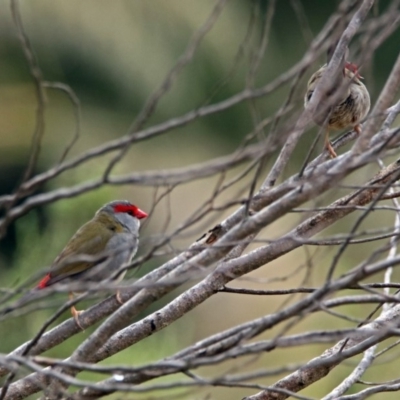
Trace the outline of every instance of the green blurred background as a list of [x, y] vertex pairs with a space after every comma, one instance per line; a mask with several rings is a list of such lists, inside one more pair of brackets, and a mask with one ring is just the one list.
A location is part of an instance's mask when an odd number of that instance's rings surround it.
[[[191, 37], [207, 18], [215, 2], [208, 0], [85, 0], [51, 0], [20, 1], [22, 19], [45, 79], [67, 83], [75, 92], [81, 101], [81, 136], [67, 157], [72, 158], [90, 148], [124, 135], [150, 94], [156, 90], [182, 53]], [[259, 12], [253, 23], [253, 37], [238, 63], [235, 58], [246, 33], [254, 1], [232, 0], [172, 88], [162, 99], [147, 126], [179, 116], [206, 103], [218, 102], [243, 90], [250, 57], [259, 43], [268, 1], [259, 1]], [[42, 268], [49, 266], [68, 239], [82, 223], [89, 219], [97, 208], [111, 199], [127, 198], [147, 211], [155, 196], [155, 188], [134, 185], [108, 187], [31, 211], [11, 225], [0, 246], [0, 281], [3, 288], [16, 287]], [[11, 193], [20, 180], [27, 162], [35, 119], [36, 104], [34, 86], [13, 24], [8, 1], [1, 0], [0, 27], [0, 194]], [[135, 144], [116, 169], [116, 173], [181, 167], [231, 153], [254, 127], [248, 105], [242, 104], [155, 138]], [[276, 311], [284, 299], [218, 294], [176, 323], [105, 362], [140, 365], [172, 354], [183, 346], [234, 325]], [[339, 2], [318, 0], [296, 1], [277, 1], [269, 43], [256, 80], [257, 87], [267, 83], [288, 69], [302, 57], [313, 37], [318, 33]], [[149, 246], [155, 234], [172, 232], [208, 199], [218, 179], [214, 177], [180, 186], [159, 204], [142, 231], [142, 247]], [[300, 284], [305, 270], [291, 275], [309, 253], [316, 253], [309, 286], [319, 284], [336, 249], [307, 247], [294, 252], [241, 280], [239, 286], [263, 288], [287, 288]], [[48, 90], [45, 118], [46, 128], [37, 172], [43, 171], [58, 162], [65, 148], [72, 139], [76, 125], [73, 106], [65, 94], [54, 90]], [[0, 353], [6, 353], [33, 336], [53, 310], [46, 309], [0, 322]], [[374, 102], [390, 71], [399, 51], [400, 33], [396, 32], [378, 50], [375, 57], [362, 71]], [[279, 350], [271, 357], [267, 354], [239, 368], [243, 372], [258, 368], [275, 368], [278, 354], [281, 362], [301, 362], [320, 354], [327, 346], [316, 345], [295, 350]], [[111, 158], [107, 155], [63, 174], [40, 189], [45, 191], [98, 178]], [[189, 392], [175, 391], [185, 399], [223, 399], [239, 398], [253, 391], [241, 389], [204, 388]], [[317, 398], [338, 383], [353, 368], [351, 361], [335, 369], [329, 376], [303, 393]], [[287, 86], [269, 96], [256, 101], [257, 111], [263, 117], [273, 114], [284, 102], [289, 92]], [[294, 331], [351, 325], [329, 315], [320, 315], [306, 318]], [[299, 168], [317, 131], [314, 127], [302, 140], [285, 175], [288, 176]], [[298, 214], [293, 214], [266, 229], [261, 237], [272, 240], [287, 231], [302, 217]], [[93, 330], [89, 329], [47, 353], [58, 358], [66, 357]], [[340, 267], [341, 272], [356, 264], [366, 252], [371, 252], [371, 245], [360, 245], [347, 251]], [[390, 225], [394, 219], [392, 212], [377, 212], [363, 224], [362, 229]], [[378, 362], [365, 376], [365, 380], [392, 379], [391, 370]], [[173, 245], [178, 251], [199, 237], [200, 227], [196, 231], [174, 238]], [[234, 362], [199, 370], [206, 376], [214, 376], [233, 367]], [[329, 229], [329, 234], [348, 231], [356, 219], [355, 215]], [[374, 165], [354, 175], [347, 183], [362, 182], [378, 169]], [[363, 319], [372, 307], [364, 306], [344, 309], [348, 313]], [[302, 6], [309, 29], [302, 29], [293, 6]], [[166, 258], [161, 258], [147, 264], [134, 274], [137, 278], [158, 265]], [[211, 228], [232, 210], [215, 214], [202, 227]], [[238, 188], [233, 187], [217, 199], [220, 205], [237, 195]], [[177, 291], [156, 304], [148, 312], [160, 307], [176, 295]], [[112, 395], [108, 398], [145, 398], [147, 395], [122, 396]], [[301, 92], [296, 97], [297, 111], [302, 107]], [[278, 329], [263, 334], [260, 338], [271, 338]], [[82, 373], [81, 378], [94, 379], [99, 377]], [[389, 393], [384, 399], [397, 399], [398, 395]], [[326, 205], [332, 197], [328, 195], [320, 201]], [[273, 383], [275, 378], [261, 380], [263, 384]], [[159, 391], [153, 398], [172, 393]], [[380, 11], [377, 5], [370, 14], [377, 15]], [[283, 279], [269, 282], [279, 274]], [[315, 67], [324, 63], [322, 57]], [[167, 224], [170, 209], [172, 218]], [[67, 312], [60, 320], [68, 318]]]

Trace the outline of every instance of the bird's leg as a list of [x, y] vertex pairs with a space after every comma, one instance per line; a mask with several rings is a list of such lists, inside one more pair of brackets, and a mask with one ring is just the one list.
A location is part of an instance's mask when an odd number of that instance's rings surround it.
[[329, 152], [331, 158], [336, 158], [337, 156], [337, 155], [334, 149], [331, 144], [329, 137], [329, 130], [326, 130], [325, 137], [325, 147], [328, 152]]
[[354, 128], [353, 128], [355, 132], [359, 135], [361, 135], [361, 125], [357, 124], [359, 125], [354, 126]]
[[[84, 311], [82, 310], [80, 311], [75, 308], [75, 306], [71, 306], [70, 310], [73, 317], [76, 323], [81, 330], [84, 331], [84, 329], [81, 324], [79, 320], [79, 315]], [[69, 299], [72, 300], [73, 300], [73, 294], [71, 293], [69, 293]]]

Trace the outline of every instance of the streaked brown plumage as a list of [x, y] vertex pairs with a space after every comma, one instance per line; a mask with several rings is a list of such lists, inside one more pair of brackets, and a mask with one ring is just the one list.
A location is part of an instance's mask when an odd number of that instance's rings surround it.
[[[342, 80], [345, 80], [346, 89], [341, 100], [334, 103], [338, 104], [327, 108], [326, 112], [322, 115], [317, 112], [314, 121], [318, 124], [326, 127], [325, 146], [332, 158], [335, 158], [337, 155], [330, 142], [329, 137], [329, 130], [338, 130], [352, 127], [359, 135], [361, 131], [360, 121], [366, 116], [370, 108], [370, 99], [368, 91], [366, 87], [360, 80], [361, 79], [356, 65], [346, 62], [343, 73], [339, 75], [339, 82], [336, 88], [342, 84]], [[326, 64], [311, 76], [307, 86], [307, 90], [304, 101], [305, 108], [311, 99], [313, 93], [327, 66]], [[336, 96], [336, 90], [333, 90], [333, 96]], [[326, 107], [325, 103], [323, 106]]]

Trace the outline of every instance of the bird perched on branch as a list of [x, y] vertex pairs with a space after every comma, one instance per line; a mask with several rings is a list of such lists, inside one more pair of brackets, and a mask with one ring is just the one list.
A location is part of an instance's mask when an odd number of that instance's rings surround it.
[[[362, 77], [359, 75], [358, 68], [355, 64], [345, 61], [347, 54], [343, 60], [343, 66], [335, 78], [329, 82], [329, 87], [321, 102], [317, 107], [314, 117], [314, 121], [319, 125], [324, 126], [326, 130], [325, 135], [325, 147], [332, 158], [338, 157], [330, 142], [329, 137], [329, 131], [343, 129], [351, 127], [359, 134], [361, 133], [360, 121], [366, 116], [370, 108], [370, 97], [367, 88], [361, 81]], [[304, 108], [308, 105], [315, 89], [328, 65], [326, 64], [312, 75], [308, 82], [306, 94], [304, 100]]]
[[[147, 217], [147, 213], [127, 201], [114, 201], [105, 205], [97, 211], [94, 217], [80, 228], [73, 236], [52, 264], [50, 271], [38, 284], [35, 289], [24, 296], [17, 302], [17, 307], [28, 302], [33, 293], [58, 283], [66, 284], [92, 282], [101, 282], [109, 279], [115, 281], [122, 280], [126, 271], [121, 270], [122, 265], [129, 262], [138, 249], [140, 220]], [[81, 326], [78, 317], [80, 312], [72, 305], [71, 312], [80, 328]], [[14, 307], [4, 312], [10, 312]]]

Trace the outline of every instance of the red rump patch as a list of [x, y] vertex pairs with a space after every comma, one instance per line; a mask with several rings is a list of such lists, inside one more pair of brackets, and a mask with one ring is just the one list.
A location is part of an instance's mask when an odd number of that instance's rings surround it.
[[37, 288], [40, 289], [44, 289], [46, 286], [47, 288], [47, 284], [51, 278], [49, 273], [38, 283]]
[[117, 213], [126, 213], [140, 219], [147, 217], [148, 215], [147, 213], [141, 210], [137, 207], [131, 204], [121, 203], [114, 205], [114, 211]]

